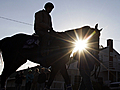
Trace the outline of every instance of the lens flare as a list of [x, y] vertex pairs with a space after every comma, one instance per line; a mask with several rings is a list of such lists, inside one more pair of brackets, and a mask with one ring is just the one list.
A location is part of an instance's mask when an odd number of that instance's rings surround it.
[[75, 45], [75, 46], [70, 56], [71, 57], [73, 57], [73, 54], [77, 51], [79, 50], [79, 52], [86, 49], [88, 46], [88, 41], [96, 32], [97, 31], [93, 31], [86, 39], [82, 40], [78, 38], [76, 39], [78, 39], [75, 43], [74, 41]]
[[75, 48], [73, 50], [71, 55], [69, 56], [72, 57], [73, 57], [73, 54], [77, 51], [79, 50], [79, 52], [87, 48], [87, 40], [79, 40], [75, 42]]
[[75, 51], [79, 50], [80, 51], [85, 49], [87, 46], [87, 40], [79, 40], [75, 43], [75, 47], [73, 51], [77, 52]]

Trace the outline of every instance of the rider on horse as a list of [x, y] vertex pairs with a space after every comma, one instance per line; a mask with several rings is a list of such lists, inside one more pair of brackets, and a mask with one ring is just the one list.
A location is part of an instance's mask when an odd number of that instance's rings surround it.
[[46, 53], [43, 53], [46, 49], [47, 45], [48, 47], [48, 42], [50, 38], [49, 32], [51, 34], [55, 33], [55, 31], [53, 30], [51, 17], [50, 14], [54, 7], [55, 6], [51, 3], [49, 2], [45, 4], [44, 9], [37, 12], [35, 14], [34, 29], [36, 34], [39, 35], [41, 43], [41, 54], [43, 54], [44, 57], [45, 55], [44, 54]]

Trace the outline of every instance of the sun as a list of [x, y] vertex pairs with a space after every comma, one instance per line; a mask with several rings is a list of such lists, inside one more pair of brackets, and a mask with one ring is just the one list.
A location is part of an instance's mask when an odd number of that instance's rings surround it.
[[89, 40], [85, 39], [87, 40], [76, 40], [78, 41], [74, 42], [75, 46], [70, 57], [71, 57], [74, 55], [72, 54], [78, 51], [81, 52], [81, 51], [86, 49], [87, 47], [87, 41]]
[[74, 43], [74, 47], [70, 56], [71, 57], [73, 57], [73, 54], [78, 51], [80, 52], [84, 50], [88, 50], [86, 49], [90, 47], [90, 44], [88, 42], [91, 37], [97, 32], [95, 31], [93, 31], [89, 36], [85, 38], [84, 36], [84, 39], [79, 38], [77, 32], [76, 35], [77, 38], [73, 40], [76, 40], [72, 43]]
[[79, 40], [75, 42], [75, 47], [73, 51], [74, 52], [79, 51], [77, 50], [81, 51], [84, 50], [87, 46], [87, 40]]
[[75, 49], [74, 47], [75, 51], [80, 50], [78, 51], [84, 50], [87, 46], [87, 40], [79, 40], [75, 42]]
[[80, 51], [81, 51], [87, 48], [88, 42], [88, 40], [97, 32], [94, 31], [90, 34], [92, 35], [90, 35], [85, 39], [83, 39], [77, 38], [77, 41], [75, 43], [75, 47], [73, 51], [73, 53], [79, 50]]

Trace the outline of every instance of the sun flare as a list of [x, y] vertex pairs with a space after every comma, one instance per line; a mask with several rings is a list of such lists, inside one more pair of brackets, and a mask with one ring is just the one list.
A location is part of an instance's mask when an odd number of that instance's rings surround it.
[[81, 51], [85, 49], [87, 46], [87, 40], [79, 40], [75, 42], [75, 47], [73, 51], [74, 52], [78, 51], [77, 50]]
[[87, 38], [82, 40], [83, 39], [80, 39], [77, 35], [77, 40], [74, 42], [75, 46], [70, 56], [71, 57], [73, 57], [73, 54], [77, 51], [81, 52], [81, 51], [86, 49], [87, 47], [88, 49], [88, 42], [91, 37], [97, 32], [93, 31]]
[[73, 55], [73, 53], [77, 52], [75, 51], [79, 51], [79, 52], [86, 49], [87, 47], [87, 39], [85, 40], [78, 40], [74, 43], [75, 45], [75, 46], [70, 57], [74, 56]]

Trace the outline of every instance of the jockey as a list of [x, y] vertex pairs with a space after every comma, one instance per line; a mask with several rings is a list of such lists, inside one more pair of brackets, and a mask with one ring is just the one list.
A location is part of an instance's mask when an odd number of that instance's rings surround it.
[[42, 38], [41, 42], [42, 46], [41, 44], [41, 48], [42, 54], [43, 52], [46, 48], [48, 44], [49, 39], [50, 37], [49, 38], [49, 33], [55, 33], [55, 31], [53, 30], [51, 18], [50, 14], [54, 7], [54, 5], [50, 2], [49, 2], [44, 5], [44, 9], [37, 12], [35, 14], [34, 29], [36, 34], [39, 35], [40, 38]]

